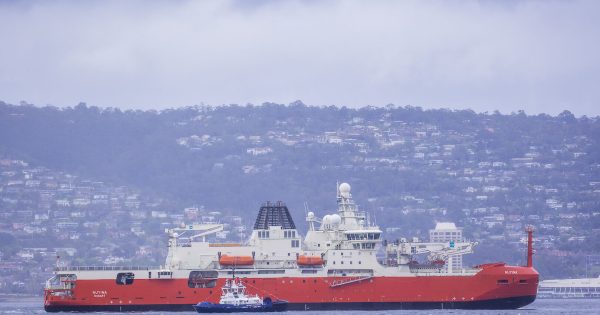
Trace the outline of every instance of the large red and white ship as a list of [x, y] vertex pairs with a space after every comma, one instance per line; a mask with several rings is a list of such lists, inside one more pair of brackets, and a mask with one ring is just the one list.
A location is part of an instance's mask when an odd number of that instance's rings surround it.
[[[471, 253], [475, 242], [423, 242], [416, 239], [387, 242], [382, 240], [379, 227], [371, 223], [365, 213], [358, 211], [350, 193], [350, 185], [343, 183], [337, 189], [337, 213], [318, 218], [310, 211], [306, 216], [309, 228], [303, 241], [287, 208], [283, 203], [266, 204], [261, 207], [251, 236], [246, 244], [210, 243], [206, 238], [224, 229], [221, 224], [195, 224], [168, 230], [169, 246], [165, 265], [159, 268], [135, 267], [57, 267], [55, 276], [48, 281], [45, 290], [45, 311], [131, 311], [146, 310], [193, 311], [192, 305], [201, 301], [218, 302], [222, 286], [235, 275], [245, 284], [249, 293], [289, 301], [289, 309], [313, 310], [366, 309], [459, 309], [515, 309], [531, 303], [536, 299], [539, 275], [532, 265], [532, 231], [528, 229], [528, 262], [526, 266], [510, 266], [503, 263], [490, 263], [457, 270], [446, 262], [454, 256]], [[417, 264], [414, 260], [415, 255], [427, 255], [429, 263]]]

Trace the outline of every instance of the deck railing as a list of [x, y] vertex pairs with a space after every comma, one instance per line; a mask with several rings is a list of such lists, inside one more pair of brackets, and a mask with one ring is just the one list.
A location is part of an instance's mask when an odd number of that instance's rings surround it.
[[129, 270], [159, 270], [164, 268], [156, 266], [70, 266], [66, 267], [55, 267], [55, 271], [108, 271]]

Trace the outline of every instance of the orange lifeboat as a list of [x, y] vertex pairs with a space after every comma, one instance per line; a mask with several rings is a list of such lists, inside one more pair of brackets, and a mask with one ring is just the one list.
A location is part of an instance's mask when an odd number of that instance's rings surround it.
[[297, 263], [298, 265], [311, 266], [322, 265], [324, 264], [324, 260], [319, 256], [313, 256], [299, 255], [297, 259]]
[[233, 256], [223, 255], [219, 258], [219, 262], [221, 265], [230, 266], [243, 266], [250, 265], [254, 264], [254, 260], [252, 256]]

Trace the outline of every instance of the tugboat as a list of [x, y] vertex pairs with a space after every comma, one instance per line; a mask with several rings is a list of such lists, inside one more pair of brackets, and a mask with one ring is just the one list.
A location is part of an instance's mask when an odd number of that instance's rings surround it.
[[222, 293], [219, 304], [205, 301], [194, 305], [194, 309], [199, 313], [217, 313], [252, 312], [274, 312], [285, 311], [287, 308], [288, 302], [284, 300], [279, 300], [273, 301], [269, 296], [262, 299], [257, 295], [247, 295], [245, 286], [239, 279], [234, 277], [233, 279], [227, 280], [225, 285], [222, 288]]

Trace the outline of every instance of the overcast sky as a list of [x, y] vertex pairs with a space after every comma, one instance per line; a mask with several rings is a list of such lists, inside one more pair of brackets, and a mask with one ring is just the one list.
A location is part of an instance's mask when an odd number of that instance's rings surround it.
[[425, 108], [471, 108], [478, 112], [498, 110], [505, 114], [522, 109], [531, 115], [542, 112], [556, 114], [567, 108], [577, 115], [600, 115], [600, 1], [241, 1], [114, 1], [48, 1], [30, 2], [0, 1], [0, 99], [11, 104], [24, 100], [37, 105], [73, 106], [82, 101], [95, 106], [149, 109], [203, 104], [289, 103], [298, 99], [309, 105], [382, 106], [388, 104], [421, 106]]

